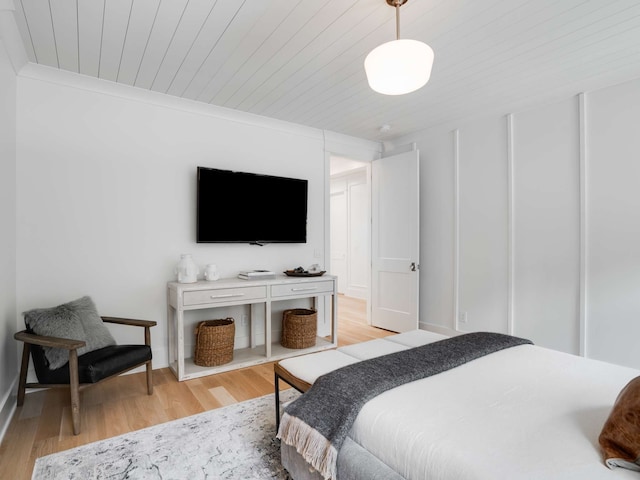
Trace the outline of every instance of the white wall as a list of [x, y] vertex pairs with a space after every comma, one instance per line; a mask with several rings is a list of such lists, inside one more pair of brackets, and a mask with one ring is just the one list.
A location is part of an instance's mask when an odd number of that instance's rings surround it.
[[424, 324], [429, 323], [431, 328], [440, 327], [447, 331], [455, 328], [456, 282], [456, 255], [455, 232], [456, 206], [453, 200], [456, 195], [456, 185], [454, 180], [456, 176], [456, 136], [451, 132], [428, 131], [422, 136], [419, 147], [420, 159], [420, 236], [421, 240], [420, 253], [420, 322]]
[[587, 352], [591, 356], [637, 367], [640, 363], [640, 349], [638, 345], [640, 332], [640, 80], [601, 90], [587, 96], [586, 106], [587, 196], [587, 273], [588, 287], [586, 302], [587, 315]]
[[[102, 314], [158, 320], [158, 326], [152, 330], [155, 367], [167, 366], [166, 282], [174, 279], [173, 270], [181, 253], [191, 253], [198, 264], [216, 263], [222, 277], [235, 276], [239, 270], [257, 268], [279, 271], [300, 265], [325, 264], [328, 169], [322, 131], [165, 96], [29, 64], [18, 80], [17, 183], [17, 303], [19, 311], [35, 307], [52, 306], [89, 293]], [[195, 244], [195, 177], [197, 165], [309, 179], [308, 240], [306, 244], [269, 244], [263, 247], [240, 244]], [[329, 135], [336, 149], [358, 148], [358, 143], [337, 135]], [[133, 339], [124, 327], [114, 333], [119, 342]], [[220, 206], [240, 200], [241, 191], [238, 198], [220, 198]], [[366, 142], [366, 151], [373, 143]]]
[[[460, 125], [456, 130], [430, 130], [394, 140], [399, 145], [416, 141], [421, 155], [421, 327], [438, 330], [499, 331], [526, 337], [543, 346], [629, 366], [640, 368], [640, 349], [636, 348], [640, 332], [640, 248], [640, 161], [640, 79], [502, 117], [489, 118]], [[467, 312], [467, 324], [459, 322]]]
[[11, 64], [3, 41], [0, 38], [0, 226], [0, 379], [0, 439], [15, 404], [15, 394], [13, 390], [19, 371], [17, 344], [12, 335], [17, 331], [16, 313], [16, 287], [15, 283], [16, 267], [16, 187], [15, 183], [16, 173], [16, 75]]
[[464, 126], [459, 130], [457, 152], [459, 228], [459, 292], [459, 331], [474, 331], [481, 329], [496, 331], [505, 331], [507, 327], [507, 282], [508, 268], [506, 252], [508, 247], [507, 216], [507, 169], [506, 124], [503, 119], [492, 119], [488, 121]]
[[514, 279], [514, 334], [532, 339], [549, 347], [573, 353], [579, 352], [580, 207], [580, 189], [579, 112], [578, 97], [560, 103], [515, 114], [513, 120], [513, 139]]

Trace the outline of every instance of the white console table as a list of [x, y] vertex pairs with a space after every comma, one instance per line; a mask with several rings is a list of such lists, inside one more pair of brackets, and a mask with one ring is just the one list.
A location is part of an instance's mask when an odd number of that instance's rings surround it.
[[[204, 281], [188, 284], [169, 281], [167, 289], [167, 309], [169, 352], [169, 365], [179, 381], [195, 378], [294, 356], [337, 347], [337, 280], [335, 276], [327, 275], [316, 277], [288, 277], [280, 274], [275, 279], [263, 280], [244, 280], [236, 278], [222, 279], [212, 282]], [[249, 304], [251, 313], [249, 321], [250, 347], [234, 349], [234, 357], [231, 362], [220, 366], [206, 367], [195, 365], [192, 358], [193, 352], [185, 352], [185, 311], [234, 306]], [[304, 349], [289, 349], [281, 346], [278, 338], [272, 340], [272, 303], [277, 301], [313, 298], [313, 308], [318, 309], [318, 299], [331, 296], [330, 309], [324, 314], [330, 316], [330, 339], [317, 337], [315, 346]], [[263, 309], [265, 338], [264, 345], [257, 345], [254, 332], [258, 309]]]

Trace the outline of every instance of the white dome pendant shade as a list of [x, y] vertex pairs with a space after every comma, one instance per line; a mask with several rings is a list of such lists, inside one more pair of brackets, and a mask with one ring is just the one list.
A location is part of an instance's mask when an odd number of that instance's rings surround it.
[[419, 41], [407, 39], [400, 39], [384, 43], [377, 47], [367, 55], [364, 64], [369, 85], [374, 91], [388, 95], [400, 95], [410, 93], [424, 86], [430, 78], [434, 57], [434, 51], [426, 44]]
[[419, 89], [427, 83], [430, 77], [434, 58], [434, 51], [426, 44], [416, 40], [400, 39], [400, 7], [409, 0], [386, 0], [386, 3], [396, 9], [396, 40], [385, 43], [377, 47], [368, 54], [364, 62], [365, 70], [370, 87], [377, 92], [388, 95], [400, 95], [409, 93]]

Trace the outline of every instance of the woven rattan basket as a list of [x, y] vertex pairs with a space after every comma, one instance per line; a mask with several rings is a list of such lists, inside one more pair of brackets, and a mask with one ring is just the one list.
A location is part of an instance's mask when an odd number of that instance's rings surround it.
[[297, 349], [307, 348], [315, 346], [316, 342], [317, 328], [317, 311], [310, 309], [290, 309], [283, 312], [282, 332], [281, 345], [286, 348]]
[[196, 340], [196, 344], [194, 358], [194, 364], [201, 366], [216, 366], [231, 362], [233, 359], [235, 328], [234, 318], [230, 318], [204, 321], [200, 322], [195, 330]]

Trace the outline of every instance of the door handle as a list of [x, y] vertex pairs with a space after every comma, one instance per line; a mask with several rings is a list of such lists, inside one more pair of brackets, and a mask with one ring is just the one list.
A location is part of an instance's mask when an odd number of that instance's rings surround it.
[[419, 269], [419, 265], [418, 265], [414, 262], [413, 261], [410, 265], [410, 270], [413, 271], [417, 271]]

